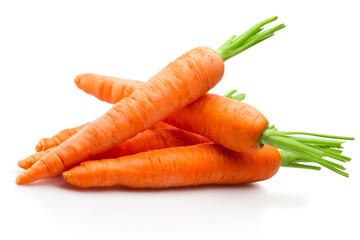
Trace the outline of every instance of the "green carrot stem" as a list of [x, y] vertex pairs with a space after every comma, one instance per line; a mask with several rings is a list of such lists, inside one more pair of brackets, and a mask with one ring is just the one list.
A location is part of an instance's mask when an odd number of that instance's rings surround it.
[[223, 96], [228, 98], [231, 99], [238, 101], [241, 101], [245, 99], [246, 95], [245, 93], [241, 93], [236, 95], [233, 95], [238, 91], [236, 90], [230, 90], [230, 91], [223, 95]]
[[344, 156], [338, 153], [333, 153], [335, 152], [331, 151], [333, 149], [321, 148], [318, 146], [313, 146], [313, 147], [323, 151], [324, 152], [324, 156], [330, 157], [337, 160], [344, 162], [347, 162], [351, 160], [351, 158]]
[[284, 167], [289, 167], [306, 169], [315, 170], [320, 170], [321, 168], [322, 167], [304, 164], [300, 164], [297, 162], [313, 162], [311, 161], [303, 158], [299, 155], [292, 152], [285, 151], [281, 150], [280, 152], [281, 158], [281, 166]]
[[229, 58], [233, 57], [249, 48], [266, 39], [274, 35], [275, 32], [285, 27], [285, 25], [283, 24], [278, 25], [265, 31], [261, 31], [264, 29], [262, 27], [267, 24], [276, 20], [278, 17], [272, 17], [261, 22], [255, 25], [247, 31], [241, 35], [237, 37], [234, 35], [227, 40], [223, 45], [219, 47], [217, 51], [224, 61], [228, 60]]
[[341, 144], [345, 142], [343, 141], [334, 140], [324, 139], [309, 138], [295, 137], [290, 137], [293, 139], [298, 141], [298, 142], [311, 144], [314, 145], [321, 145], [329, 147], [341, 147]]
[[285, 167], [299, 168], [303, 169], [316, 170], [321, 170], [321, 167], [309, 165], [303, 164], [294, 163], [290, 163], [281, 167]]
[[[348, 174], [342, 171], [346, 169], [343, 166], [330, 161], [323, 158], [324, 156], [328, 157], [345, 162], [349, 161], [350, 158], [341, 155], [341, 151], [330, 148], [333, 147], [339, 148], [344, 141], [331, 140], [327, 139], [309, 138], [305, 138], [290, 136], [294, 133], [296, 135], [300, 135], [300, 132], [283, 132], [279, 131], [273, 126], [271, 126], [264, 131], [260, 139], [260, 142], [277, 148], [285, 150], [292, 153], [292, 157], [298, 155], [299, 157], [295, 158], [295, 157], [291, 160], [284, 161], [283, 165], [295, 164], [297, 162], [304, 161], [304, 159], [311, 162], [314, 162], [327, 168], [343, 176], [348, 177]], [[336, 136], [330, 135], [307, 133], [302, 134], [319, 137], [317, 136], [323, 137], [328, 136], [333, 139], [355, 139], [351, 137]]]
[[327, 149], [329, 151], [337, 154], [341, 154], [342, 152], [342, 150], [338, 149], [331, 148], [324, 146], [318, 146], [323, 149]]

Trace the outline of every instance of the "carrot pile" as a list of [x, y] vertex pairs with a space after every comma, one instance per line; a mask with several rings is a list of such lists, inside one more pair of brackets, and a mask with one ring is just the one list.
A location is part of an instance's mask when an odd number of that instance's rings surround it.
[[17, 177], [16, 183], [21, 185], [57, 175], [62, 173], [65, 180], [78, 187], [97, 187], [118, 185], [137, 188], [161, 188], [208, 184], [237, 184], [265, 180], [275, 175], [280, 166], [319, 170], [322, 166], [348, 178], [344, 167], [332, 160], [347, 162], [351, 159], [342, 155], [341, 150], [343, 141], [355, 138], [302, 132], [286, 132], [277, 130], [274, 126], [269, 126], [268, 120], [260, 112], [250, 105], [243, 102], [244, 94], [233, 95], [237, 92], [233, 90], [222, 96], [206, 93], [222, 80], [224, 72], [224, 62], [273, 35], [277, 31], [285, 27], [282, 23], [263, 32], [263, 26], [278, 19], [274, 17], [257, 24], [238, 37], [233, 36], [216, 51], [208, 47], [199, 47], [189, 51], [172, 62], [151, 78], [148, 82], [144, 82], [92, 74], [80, 74], [75, 79], [76, 85], [85, 92], [114, 105], [106, 113], [94, 121], [73, 128], [62, 130], [53, 137], [40, 139], [35, 148], [36, 153], [18, 162], [19, 167], [27, 170]]

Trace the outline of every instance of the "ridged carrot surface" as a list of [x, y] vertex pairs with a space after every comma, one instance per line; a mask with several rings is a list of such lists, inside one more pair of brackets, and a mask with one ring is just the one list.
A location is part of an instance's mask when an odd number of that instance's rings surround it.
[[[223, 97], [210, 94], [206, 94], [186, 107], [178, 111], [163, 121], [165, 121], [177, 127], [200, 134], [230, 149], [241, 152], [246, 151], [257, 151], [265, 144], [297, 154], [310, 161], [315, 162], [343, 176], [348, 177], [348, 174], [342, 171], [346, 169], [343, 166], [323, 158], [325, 156], [344, 162], [351, 161], [349, 157], [343, 156], [338, 152], [326, 148], [340, 148], [343, 141], [331, 139], [350, 140], [355, 139], [351, 137], [338, 136], [301, 132], [285, 132], [279, 131], [273, 126], [267, 128], [268, 122], [264, 116], [254, 108], [246, 103], [234, 101]], [[91, 75], [88, 79], [82, 83], [85, 85], [89, 84], [86, 88], [91, 88]], [[305, 135], [318, 137], [322, 138], [303, 138], [290, 135]], [[121, 86], [124, 82], [119, 78], [118, 81], [114, 81], [113, 86], [117, 85]]]
[[121, 100], [123, 98], [131, 95], [135, 91], [146, 85], [146, 82], [137, 81], [126, 79], [121, 79], [113, 77], [106, 76], [88, 73], [89, 74], [80, 74], [75, 78], [75, 82], [78, 88], [91, 95], [96, 96], [99, 100], [114, 104]]
[[[260, 142], [261, 135], [268, 125], [267, 119], [255, 108], [248, 104], [212, 94], [206, 94], [190, 104], [164, 120], [164, 121], [176, 127], [200, 134], [225, 147], [238, 152], [251, 151], [256, 151], [260, 149], [262, 145]], [[79, 77], [83, 81], [81, 86], [85, 92], [96, 92], [94, 88], [99, 84], [106, 85], [106, 78], [100, 75], [90, 74], [86, 74]], [[112, 77], [108, 85], [118, 89], [124, 88], [124, 85], [131, 81]], [[109, 96], [99, 95], [95, 93], [94, 96], [99, 99], [113, 99], [117, 100], [123, 98], [123, 94], [118, 95], [116, 91], [106, 91]], [[137, 81], [130, 85], [134, 86]], [[132, 88], [134, 92], [137, 89]]]
[[265, 180], [275, 175], [280, 166], [281, 158], [278, 150], [269, 146], [264, 146], [260, 151], [253, 153], [237, 153], [224, 148], [214, 143], [209, 143], [191, 146], [161, 149], [113, 159], [108, 159], [93, 161], [88, 161], [62, 174], [65, 180], [76, 186], [85, 188], [89, 187], [120, 186], [124, 186], [134, 188], [162, 188], [188, 186], [207, 184], [236, 184], [253, 182]]
[[59, 145], [66, 140], [75, 134], [81, 129], [85, 126], [87, 125], [87, 123], [82, 125], [81, 125], [74, 128], [65, 129], [57, 133], [57, 134], [50, 138], [43, 138], [39, 141], [35, 147], [36, 151], [38, 152], [46, 150], [50, 148], [52, 148]]
[[129, 96], [116, 103], [108, 112], [96, 120], [88, 124], [77, 133], [50, 152], [45, 155], [30, 168], [16, 178], [17, 184], [23, 184], [32, 182], [36, 180], [57, 175], [77, 165], [83, 161], [110, 150], [119, 144], [133, 137], [138, 133], [148, 129], [158, 122], [192, 102], [204, 94], [218, 83], [222, 78], [224, 71], [224, 63], [222, 58], [217, 52], [210, 48], [206, 47], [198, 47], [186, 53], [172, 62], [149, 80], [148, 84], [140, 90], [136, 91]]
[[[184, 146], [211, 142], [211, 141], [200, 135], [173, 127], [174, 128], [160, 128], [153, 130], [147, 130], [124, 142], [110, 150], [106, 152], [93, 157], [93, 159], [116, 158], [121, 156], [130, 155], [151, 150], [158, 149], [173, 147]], [[44, 156], [48, 153], [52, 151], [52, 149], [47, 149], [47, 150], [36, 153], [18, 162], [19, 167], [26, 169], [30, 168], [34, 164], [38, 161]], [[158, 126], [164, 124], [157, 124]]]
[[238, 152], [251, 152], [260, 150], [262, 146], [260, 140], [261, 135], [268, 125], [268, 121], [257, 109], [246, 103], [233, 100], [213, 94], [206, 94], [186, 107], [178, 111], [163, 121], [180, 128], [200, 134], [225, 147]]
[[[57, 146], [59, 145], [66, 140], [77, 133], [81, 129], [89, 123], [87, 123], [76, 127], [63, 130], [51, 137], [42, 139], [37, 143], [36, 148], [37, 152], [42, 152]], [[156, 124], [150, 129], [168, 128], [170, 128], [174, 127], [169, 124], [162, 122], [160, 122]]]

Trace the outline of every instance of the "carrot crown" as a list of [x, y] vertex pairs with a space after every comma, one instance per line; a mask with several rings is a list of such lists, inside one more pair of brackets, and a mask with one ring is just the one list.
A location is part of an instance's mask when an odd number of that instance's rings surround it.
[[[271, 126], [263, 132], [260, 142], [286, 151], [281, 153], [282, 155], [282, 166], [289, 167], [293, 167], [311, 169], [319, 170], [321, 168], [305, 164], [301, 164], [305, 162], [313, 162], [325, 167], [345, 177], [349, 177], [349, 174], [342, 170], [346, 170], [344, 166], [333, 162], [324, 158], [325, 157], [331, 158], [343, 162], [347, 162], [351, 160], [351, 158], [342, 155], [341, 146], [344, 141], [339, 140], [354, 140], [354, 137], [349, 137], [329, 135], [320, 134], [303, 132], [286, 132], [277, 130], [274, 126]], [[302, 135], [315, 136], [313, 137], [298, 137], [293, 135]], [[318, 137], [320, 138], [313, 138]]]
[[224, 62], [230, 58], [235, 56], [240, 53], [262, 41], [274, 35], [275, 32], [285, 27], [285, 25], [281, 24], [267, 30], [263, 31], [263, 26], [274, 21], [278, 18], [276, 16], [265, 20], [255, 25], [247, 31], [238, 37], [234, 35], [224, 43], [221, 47], [217, 49], [217, 53], [221, 56]]

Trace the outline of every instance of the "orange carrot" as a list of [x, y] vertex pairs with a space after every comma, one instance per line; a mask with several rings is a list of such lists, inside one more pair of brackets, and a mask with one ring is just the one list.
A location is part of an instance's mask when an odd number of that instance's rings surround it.
[[[50, 149], [59, 145], [66, 140], [77, 133], [79, 131], [85, 126], [89, 123], [87, 123], [73, 128], [66, 129], [61, 131], [55, 135], [49, 138], [44, 138], [40, 140], [37, 144], [35, 148], [38, 153], [46, 150]], [[160, 122], [156, 124], [150, 129], [169, 128], [174, 127], [172, 126], [163, 122]]]
[[36, 151], [38, 152], [43, 151], [50, 148], [57, 146], [76, 133], [86, 125], [88, 123], [81, 125], [74, 128], [66, 129], [59, 132], [54, 136], [50, 138], [43, 138], [39, 141], [35, 147]]
[[[341, 141], [323, 139], [294, 137], [290, 135], [298, 134], [330, 138], [334, 138], [348, 140], [353, 140], [354, 138], [317, 134], [302, 132], [281, 132], [272, 127], [268, 128], [268, 121], [261, 113], [251, 106], [245, 103], [236, 102], [222, 97], [210, 94], [206, 94], [191, 104], [173, 114], [164, 121], [179, 128], [198, 133], [215, 142], [230, 149], [240, 152], [249, 151], [257, 151], [265, 144], [269, 145], [299, 154], [314, 162], [316, 162], [346, 177], [349, 175], [341, 171], [346, 169], [341, 165], [336, 164], [322, 158], [324, 156], [330, 157], [343, 162], [350, 161], [350, 158], [343, 156], [328, 149], [323, 149], [324, 146], [337, 148], [341, 146]], [[83, 81], [83, 87], [89, 90], [92, 88], [91, 79], [94, 76], [91, 76]], [[113, 86], [120, 86], [124, 84], [123, 80], [114, 78]], [[100, 76], [96, 81], [102, 81]], [[116, 95], [110, 97], [116, 100]], [[116, 92], [111, 92], [111, 94], [116, 94]], [[99, 98], [96, 94], [95, 97]]]
[[275, 175], [279, 168], [281, 161], [279, 151], [275, 148], [268, 146], [263, 147], [260, 151], [252, 153], [237, 153], [226, 149], [214, 143], [209, 143], [191, 146], [161, 149], [118, 158], [84, 162], [81, 165], [63, 173], [65, 180], [76, 186], [85, 188], [90, 187], [94, 187], [113, 186], [117, 185], [135, 188], [162, 188], [188, 186], [207, 184], [235, 184], [246, 183], [265, 180]]
[[122, 98], [130, 96], [134, 91], [139, 89], [147, 84], [144, 82], [131, 80], [99, 75], [89, 73], [87, 74], [83, 74], [79, 75], [75, 78], [75, 82], [78, 88], [91, 95], [96, 96], [99, 100], [114, 104], [121, 100]]
[[[122, 156], [129, 155], [156, 149], [167, 148], [172, 147], [192, 145], [202, 143], [207, 143], [211, 141], [205, 138], [200, 135], [176, 128], [172, 127], [173, 128], [160, 128], [153, 130], [147, 130], [124, 142], [110, 150], [94, 157], [92, 159], [114, 158]], [[36, 153], [30, 156], [25, 159], [18, 162], [19, 167], [26, 169], [30, 168], [34, 164], [44, 156], [48, 153], [52, 151], [52, 149], [47, 149], [47, 150]]]
[[16, 184], [22, 184], [30, 183], [37, 180], [57, 175], [97, 155], [110, 150], [121, 143], [152, 126], [202, 96], [220, 81], [224, 72], [224, 61], [232, 57], [254, 45], [272, 36], [274, 32], [284, 27], [284, 25], [280, 25], [266, 31], [260, 32], [265, 24], [276, 20], [275, 16], [256, 25], [238, 38], [232, 37], [216, 51], [208, 47], [202, 47], [196, 48], [186, 53], [172, 62], [149, 80], [148, 84], [117, 103], [105, 114], [84, 127], [77, 133], [58, 146], [52, 151], [44, 156], [31, 167], [17, 177]]
[[171, 63], [152, 78], [147, 86], [138, 91], [136, 91], [116, 104], [104, 115], [84, 127], [77, 133], [65, 141], [52, 151], [44, 156], [29, 169], [17, 177], [16, 181], [18, 185], [32, 182], [38, 179], [45, 178], [57, 175], [65, 170], [73, 167], [84, 161], [109, 150], [128, 139], [133, 137], [138, 133], [144, 131], [174, 112], [184, 107], [208, 91], [221, 80], [224, 70], [223, 60], [217, 52], [207, 47], [202, 47], [191, 50]]

